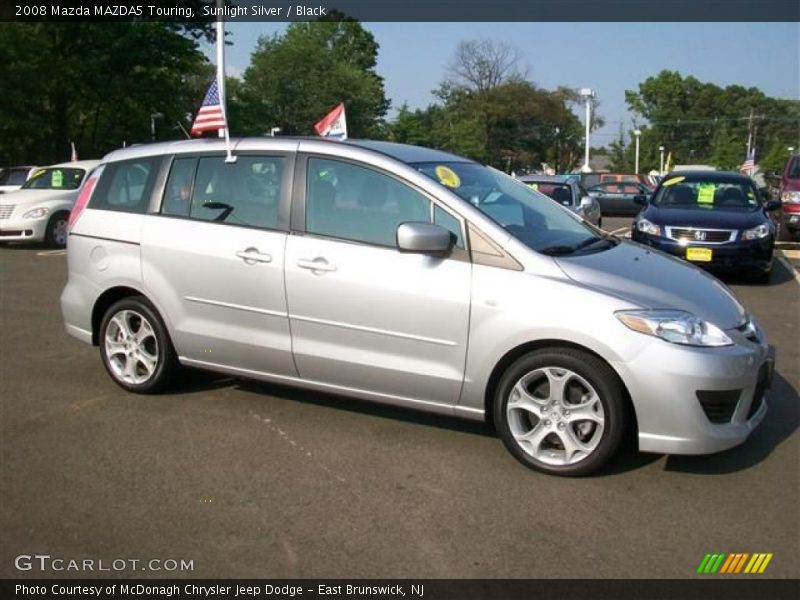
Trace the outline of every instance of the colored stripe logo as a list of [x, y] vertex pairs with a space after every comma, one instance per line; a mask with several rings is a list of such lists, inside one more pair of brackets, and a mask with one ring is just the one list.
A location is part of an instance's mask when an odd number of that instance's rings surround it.
[[773, 553], [707, 553], [696, 570], [697, 574], [762, 574], [766, 569], [773, 556]]

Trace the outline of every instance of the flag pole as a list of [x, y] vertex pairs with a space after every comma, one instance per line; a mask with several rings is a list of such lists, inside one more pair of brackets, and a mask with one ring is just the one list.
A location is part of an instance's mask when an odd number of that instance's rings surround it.
[[230, 144], [227, 113], [226, 98], [225, 75], [225, 66], [224, 51], [225, 37], [223, 12], [224, 0], [217, 0], [217, 4], [218, 12], [216, 24], [216, 43], [217, 65], [217, 82], [220, 100], [220, 104], [226, 125], [223, 129], [219, 130], [219, 137], [224, 137], [225, 141], [227, 155], [226, 162], [235, 162], [236, 158], [232, 156]]

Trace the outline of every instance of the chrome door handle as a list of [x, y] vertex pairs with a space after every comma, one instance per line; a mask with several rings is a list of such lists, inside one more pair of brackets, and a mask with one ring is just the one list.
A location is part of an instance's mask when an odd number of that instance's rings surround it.
[[268, 263], [272, 261], [272, 255], [259, 252], [257, 248], [250, 247], [244, 250], [236, 252], [236, 257], [243, 259], [246, 264], [252, 265], [258, 263]]
[[327, 260], [321, 257], [318, 257], [312, 260], [310, 259], [301, 259], [297, 261], [297, 266], [304, 269], [308, 269], [317, 274], [323, 272], [332, 272], [337, 270], [336, 266], [329, 264]]

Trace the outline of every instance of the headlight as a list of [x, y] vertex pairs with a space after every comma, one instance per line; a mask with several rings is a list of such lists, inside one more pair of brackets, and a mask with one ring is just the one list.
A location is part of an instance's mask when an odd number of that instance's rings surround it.
[[40, 218], [46, 216], [50, 212], [48, 208], [44, 207], [39, 207], [28, 211], [23, 214], [23, 218], [30, 219]]
[[629, 328], [635, 331], [660, 338], [672, 343], [693, 346], [715, 347], [733, 345], [732, 340], [720, 329], [716, 325], [702, 320], [687, 312], [672, 310], [633, 310], [615, 312], [618, 319]]
[[800, 203], [800, 191], [784, 191], [781, 195], [782, 202], [787, 203]]
[[651, 235], [656, 236], [661, 236], [661, 227], [655, 224], [644, 218], [642, 218], [637, 221], [636, 226], [638, 231]]
[[742, 240], [750, 240], [763, 239], [769, 235], [769, 227], [765, 224], [761, 224], [756, 227], [742, 231]]

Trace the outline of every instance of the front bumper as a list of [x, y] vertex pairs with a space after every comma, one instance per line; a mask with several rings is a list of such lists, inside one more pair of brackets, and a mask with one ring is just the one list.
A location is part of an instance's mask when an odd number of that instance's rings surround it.
[[15, 241], [44, 241], [49, 215], [46, 216], [36, 219], [25, 219], [18, 217], [14, 217], [0, 220], [0, 242]]
[[770, 235], [760, 240], [738, 241], [721, 244], [681, 243], [675, 240], [663, 237], [655, 237], [634, 230], [632, 236], [633, 240], [680, 258], [687, 259], [687, 248], [705, 248], [711, 250], [712, 256], [712, 261], [688, 261], [697, 266], [714, 270], [728, 270], [733, 271], [752, 270], [767, 271], [771, 268], [773, 257], [774, 236]]
[[[705, 454], [719, 452], [743, 443], [764, 418], [767, 411], [765, 392], [770, 386], [774, 368], [773, 351], [763, 342], [752, 342], [735, 330], [725, 332], [734, 338], [734, 346], [715, 348], [699, 348], [676, 345], [656, 338], [631, 362], [614, 364], [630, 392], [636, 414], [639, 433], [639, 447], [640, 451], [672, 454]], [[700, 398], [708, 392], [732, 399], [731, 411], [721, 421], [702, 404]]]

